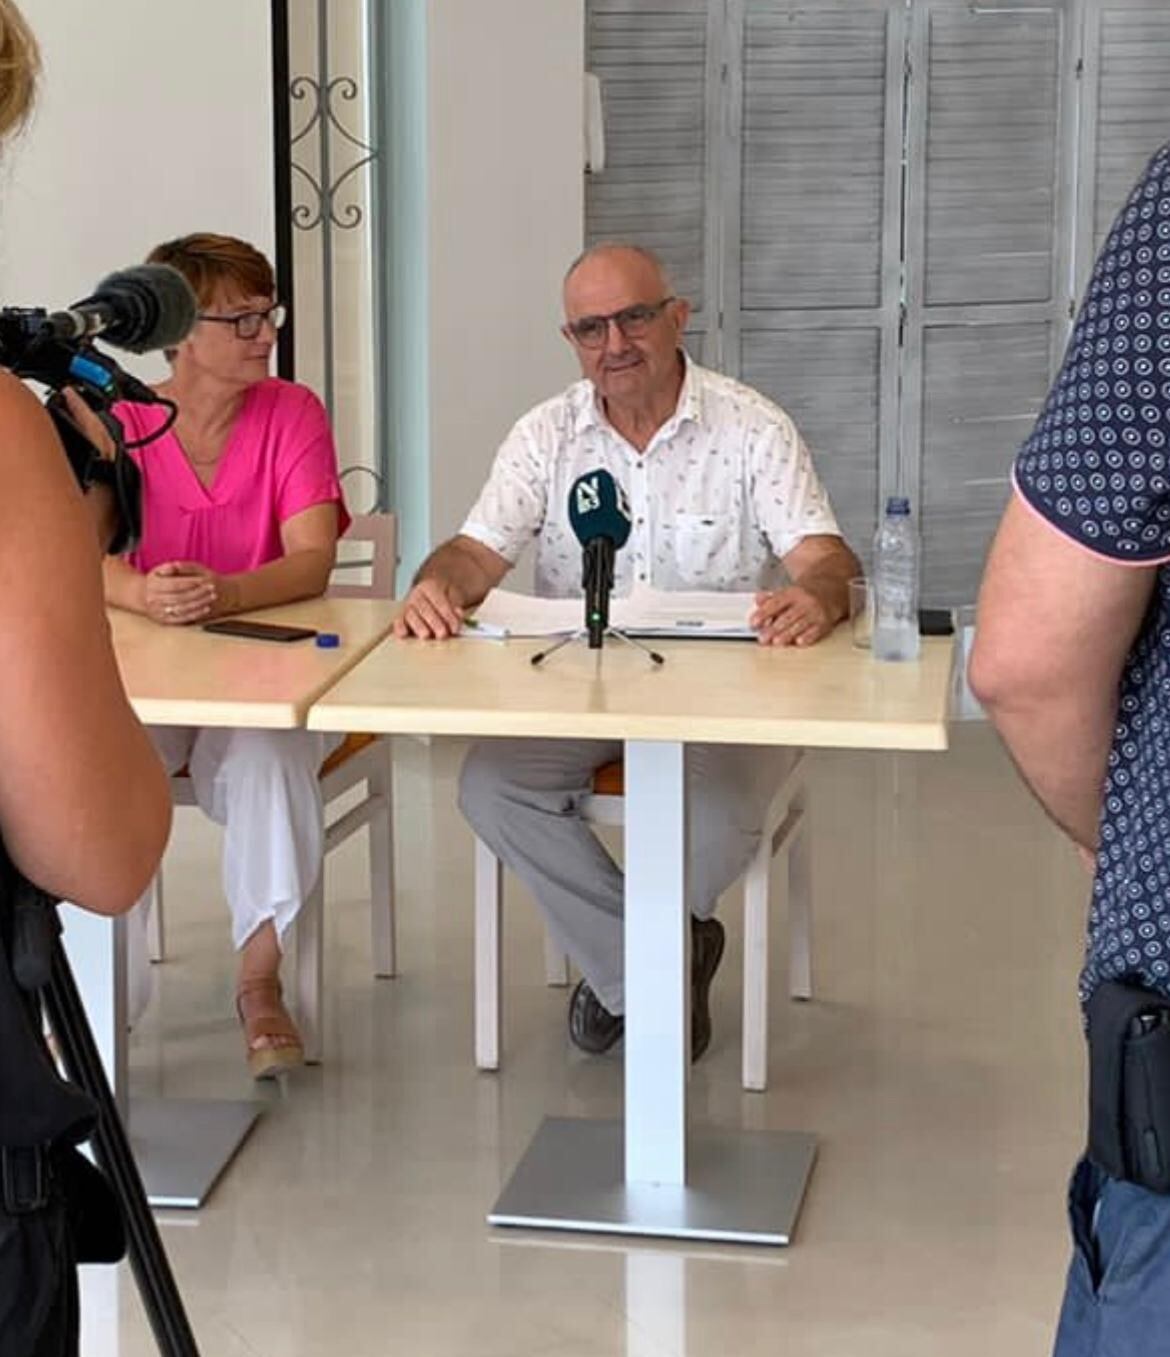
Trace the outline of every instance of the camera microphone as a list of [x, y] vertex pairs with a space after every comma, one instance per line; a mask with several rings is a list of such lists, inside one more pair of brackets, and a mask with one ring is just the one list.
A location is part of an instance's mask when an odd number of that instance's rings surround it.
[[609, 623], [609, 604], [614, 581], [614, 562], [617, 550], [624, 546], [631, 532], [631, 518], [625, 493], [607, 470], [599, 469], [582, 475], [574, 483], [569, 492], [569, 515], [572, 528], [583, 549], [583, 566], [582, 581], [585, 597], [585, 624], [590, 649], [600, 649]]
[[[44, 308], [0, 307], [0, 365], [19, 377], [43, 384], [51, 393], [46, 403], [77, 481], [83, 492], [95, 485], [108, 486], [114, 498], [117, 525], [108, 549], [116, 555], [134, 545], [141, 533], [140, 472], [127, 450], [158, 439], [173, 425], [178, 413], [176, 403], [157, 393], [92, 344], [97, 337], [136, 354], [180, 344], [197, 319], [198, 303], [184, 276], [167, 265], [141, 265], [108, 275], [91, 295], [67, 309], [50, 313]], [[129, 446], [111, 408], [118, 400], [167, 406], [170, 415], [161, 426]], [[97, 414], [113, 445], [112, 456], [90, 442], [89, 436], [76, 426], [59, 393], [68, 386]]]
[[137, 354], [178, 345], [197, 319], [197, 300], [183, 275], [169, 265], [147, 264], [115, 272], [102, 281], [92, 295], [63, 310], [48, 313], [44, 308], [0, 308], [0, 364], [22, 377], [39, 381], [54, 389], [73, 384], [85, 396], [108, 404], [119, 399], [152, 404], [160, 399], [148, 387], [91, 344], [94, 337]]
[[198, 308], [196, 299], [184, 276], [170, 265], [146, 264], [112, 273], [100, 283], [92, 295], [61, 311], [50, 313], [43, 318], [43, 329], [54, 338], [66, 341], [82, 341], [100, 336], [107, 343], [136, 354], [173, 347], [185, 337], [195, 323]]

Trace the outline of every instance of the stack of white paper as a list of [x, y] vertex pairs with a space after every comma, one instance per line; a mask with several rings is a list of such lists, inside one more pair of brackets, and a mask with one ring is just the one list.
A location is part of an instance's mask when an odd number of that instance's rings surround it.
[[682, 636], [742, 639], [755, 636], [747, 621], [755, 606], [754, 594], [705, 591], [663, 591], [643, 586], [634, 589], [629, 597], [613, 600], [610, 613], [612, 625], [634, 634], [663, 637]]
[[541, 598], [495, 588], [474, 611], [473, 616], [464, 623], [463, 634], [481, 637], [544, 637], [572, 631], [582, 624], [583, 604], [581, 599], [557, 599]]
[[[664, 591], [637, 585], [629, 596], [611, 600], [610, 624], [633, 635], [744, 639], [755, 636], [747, 621], [755, 605], [755, 595], [747, 593]], [[491, 592], [464, 627], [464, 635], [487, 637], [544, 637], [572, 632], [583, 626], [583, 603], [581, 598], [546, 599], [498, 589]]]

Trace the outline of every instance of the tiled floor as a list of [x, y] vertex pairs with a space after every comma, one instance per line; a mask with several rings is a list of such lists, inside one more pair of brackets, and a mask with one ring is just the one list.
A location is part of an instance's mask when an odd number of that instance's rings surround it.
[[[786, 1250], [661, 1244], [491, 1231], [483, 1216], [543, 1113], [617, 1115], [621, 1098], [621, 1055], [589, 1060], [565, 1045], [564, 992], [545, 988], [536, 913], [513, 884], [506, 911], [505, 1062], [498, 1077], [476, 1073], [472, 1062], [471, 840], [452, 803], [458, 744], [402, 742], [397, 755], [401, 976], [376, 983], [369, 977], [363, 847], [350, 843], [329, 864], [326, 1063], [261, 1096], [267, 1113], [203, 1212], [164, 1214], [163, 1232], [203, 1353], [215, 1357], [463, 1357], [1037, 1357], [1048, 1352], [1066, 1255], [1062, 1215], [1063, 1182], [1082, 1136], [1082, 1055], [1074, 993], [1087, 887], [1072, 856], [1023, 792], [985, 724], [959, 726], [949, 755], [815, 755], [816, 1000], [793, 1006], [782, 995], [783, 936], [777, 937], [770, 1092], [745, 1095], [739, 1085], [739, 905], [733, 895], [722, 908], [733, 939], [715, 989], [715, 1040], [691, 1083], [694, 1116], [730, 1126], [815, 1129], [821, 1151], [793, 1246]], [[134, 1087], [179, 1096], [252, 1096], [231, 1011], [232, 976], [225, 915], [212, 887], [213, 832], [185, 811], [167, 864], [172, 958], [158, 970], [158, 998], [133, 1039]], [[87, 1357], [139, 1357], [154, 1350], [131, 1280], [95, 1275], [88, 1284]]]

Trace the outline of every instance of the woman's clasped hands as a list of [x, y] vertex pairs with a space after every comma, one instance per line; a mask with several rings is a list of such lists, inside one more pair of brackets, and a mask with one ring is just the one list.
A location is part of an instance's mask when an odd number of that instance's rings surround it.
[[141, 577], [145, 613], [162, 625], [186, 625], [211, 619], [224, 611], [224, 580], [213, 571], [196, 562], [174, 561], [161, 563]]

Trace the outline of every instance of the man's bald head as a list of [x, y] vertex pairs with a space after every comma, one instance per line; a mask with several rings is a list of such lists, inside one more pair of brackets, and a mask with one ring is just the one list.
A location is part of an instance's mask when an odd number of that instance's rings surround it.
[[633, 244], [608, 242], [592, 246], [573, 262], [566, 274], [563, 289], [565, 321], [563, 332], [575, 348], [584, 376], [593, 383], [603, 400], [642, 405], [653, 404], [673, 405], [684, 371], [679, 352], [690, 308], [684, 299], [674, 297], [665, 267], [652, 251]]
[[563, 288], [567, 307], [570, 287], [575, 291], [579, 273], [592, 281], [598, 274], [615, 275], [628, 285], [648, 287], [650, 292], [660, 297], [673, 294], [673, 286], [665, 265], [658, 255], [648, 248], [626, 242], [609, 241], [597, 243], [585, 250], [572, 261], [564, 277]]

